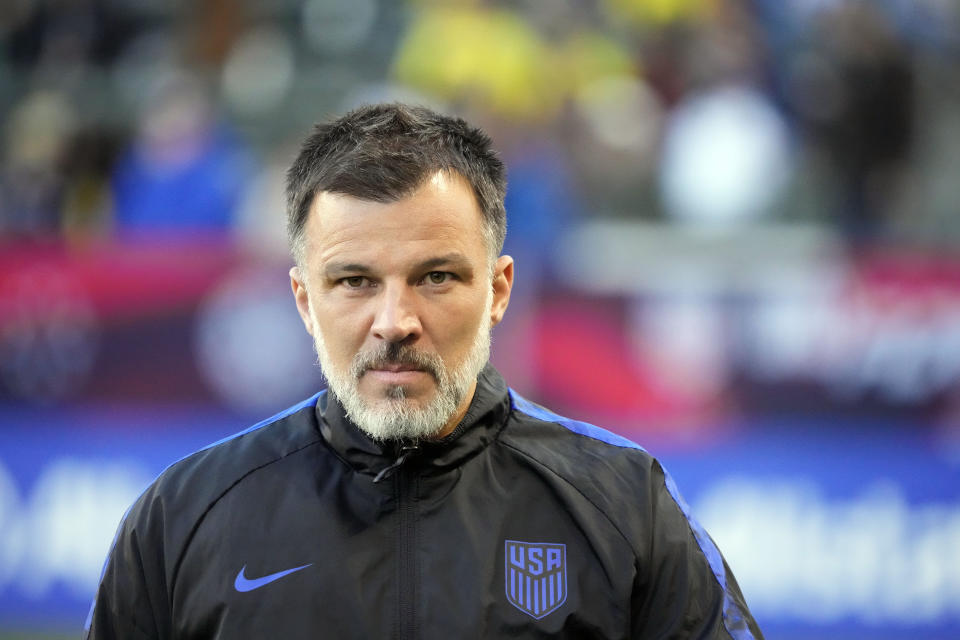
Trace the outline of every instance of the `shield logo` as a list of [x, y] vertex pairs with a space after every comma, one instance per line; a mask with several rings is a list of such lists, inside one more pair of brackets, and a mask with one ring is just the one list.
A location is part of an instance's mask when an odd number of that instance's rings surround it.
[[556, 543], [534, 543], [510, 540], [505, 540], [505, 590], [508, 601], [519, 610], [536, 619], [540, 619], [556, 610], [565, 602], [567, 595], [566, 552], [565, 545]]

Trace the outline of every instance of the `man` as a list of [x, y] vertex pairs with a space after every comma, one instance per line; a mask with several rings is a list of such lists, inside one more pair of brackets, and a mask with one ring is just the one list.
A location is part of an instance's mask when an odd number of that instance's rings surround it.
[[504, 169], [481, 130], [422, 108], [382, 105], [362, 108], [314, 129], [288, 174], [288, 226], [296, 266], [289, 272], [297, 307], [314, 344], [330, 390], [172, 465], [136, 502], [120, 527], [89, 620], [89, 638], [461, 638], [540, 637], [585, 638], [761, 638], [735, 581], [709, 536], [687, 515], [687, 508], [659, 464], [635, 444], [598, 428], [558, 416], [512, 392], [488, 362], [491, 330], [507, 309], [514, 274], [512, 258], [499, 255], [505, 234]]

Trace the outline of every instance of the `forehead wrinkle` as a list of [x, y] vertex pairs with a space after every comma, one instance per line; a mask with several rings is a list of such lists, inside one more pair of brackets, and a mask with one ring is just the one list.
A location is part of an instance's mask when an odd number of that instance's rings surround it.
[[[404, 242], [425, 243], [421, 256], [461, 254], [463, 263], [470, 267], [474, 248], [464, 243], [475, 234], [487, 259], [489, 250], [482, 212], [477, 208], [473, 194], [457, 175], [447, 176], [441, 171], [429, 177], [410, 198], [417, 198], [423, 189], [434, 189], [433, 194], [427, 203], [410, 202], [408, 197], [395, 202], [384, 203], [356, 198], [335, 192], [321, 191], [316, 194], [305, 227], [304, 267], [319, 262], [319, 271], [327, 272], [326, 261], [364, 265], [374, 270], [378, 255], [369, 253], [368, 249], [381, 240], [388, 240], [390, 247], [400, 247]], [[472, 213], [468, 219], [463, 217], [462, 202], [450, 201], [451, 197], [458, 198], [457, 186], [462, 187], [469, 196]], [[429, 207], [430, 215], [426, 219], [417, 217], [423, 204]], [[410, 226], [408, 215], [418, 220], [420, 228]], [[469, 230], [463, 228], [463, 223], [468, 224]], [[397, 215], [386, 215], [391, 210]]]
[[362, 263], [347, 261], [334, 261], [324, 265], [323, 270], [328, 277], [347, 272], [352, 273], [368, 274], [372, 272], [371, 267]]

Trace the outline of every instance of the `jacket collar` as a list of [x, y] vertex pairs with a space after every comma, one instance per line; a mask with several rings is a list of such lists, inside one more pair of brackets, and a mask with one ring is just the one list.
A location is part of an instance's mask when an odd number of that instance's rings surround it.
[[[481, 451], [497, 437], [508, 416], [510, 404], [506, 384], [500, 374], [488, 363], [479, 375], [475, 394], [462, 421], [447, 437], [437, 441], [420, 441], [403, 463], [426, 472], [439, 473], [462, 464]], [[372, 440], [347, 417], [343, 407], [334, 395], [328, 391], [321, 396], [317, 404], [318, 426], [322, 437], [338, 456], [358, 472], [383, 477], [388, 474], [387, 468], [395, 464], [413, 443], [405, 442], [378, 443]]]

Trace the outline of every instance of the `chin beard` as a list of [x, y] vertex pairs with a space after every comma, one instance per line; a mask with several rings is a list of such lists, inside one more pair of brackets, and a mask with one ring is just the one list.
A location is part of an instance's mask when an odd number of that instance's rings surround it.
[[[338, 370], [333, 364], [321, 334], [317, 330], [314, 342], [320, 366], [329, 388], [343, 406], [349, 419], [374, 440], [381, 442], [401, 440], [410, 441], [433, 438], [441, 432], [461, 405], [489, 358], [492, 331], [487, 323], [481, 323], [465, 361], [451, 372], [438, 355], [420, 351], [414, 347], [397, 343], [383, 343], [376, 351], [356, 353], [349, 371]], [[381, 397], [371, 399], [363, 396], [359, 389], [360, 378], [371, 367], [388, 363], [400, 363], [414, 365], [432, 375], [437, 386], [433, 397], [427, 400], [414, 400], [406, 397], [404, 385], [390, 386]], [[489, 318], [489, 298], [483, 318]]]

